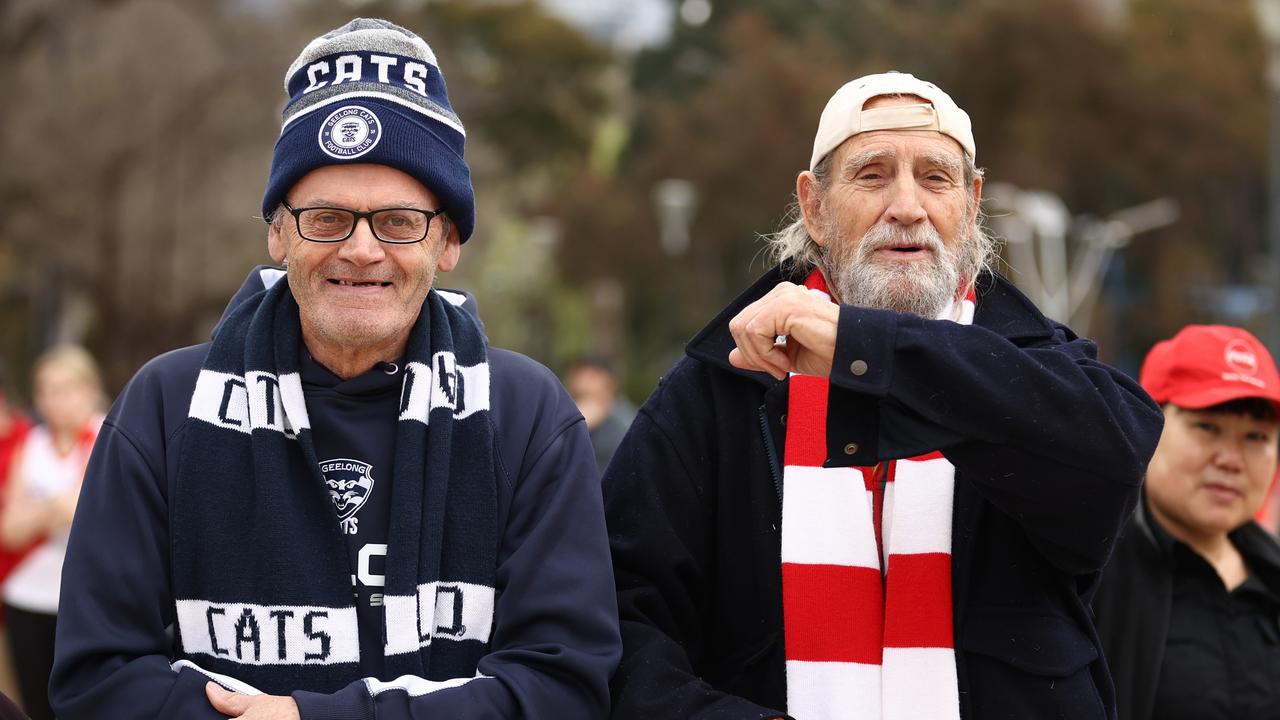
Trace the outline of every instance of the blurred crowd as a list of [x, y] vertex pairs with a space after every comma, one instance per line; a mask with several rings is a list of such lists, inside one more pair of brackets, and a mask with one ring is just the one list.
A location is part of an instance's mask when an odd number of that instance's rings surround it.
[[38, 357], [33, 367], [31, 412], [16, 395], [9, 377], [0, 371], [0, 490], [0, 597], [3, 603], [3, 641], [0, 651], [0, 692], [19, 700], [32, 720], [53, 719], [47, 692], [53, 652], [63, 559], [86, 465], [103, 419], [104, 395], [95, 359], [83, 348], [71, 345], [52, 346]]

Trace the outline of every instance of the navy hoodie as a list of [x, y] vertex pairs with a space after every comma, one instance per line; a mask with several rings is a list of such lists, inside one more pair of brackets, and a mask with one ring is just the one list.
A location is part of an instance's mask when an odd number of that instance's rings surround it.
[[[607, 683], [621, 652], [611, 568], [596, 468], [584, 421], [552, 372], [516, 353], [490, 347], [491, 409], [497, 456], [499, 545], [494, 629], [489, 653], [479, 662], [477, 679], [436, 684], [415, 677], [382, 678], [382, 652], [362, 647], [360, 676], [335, 694], [318, 694], [299, 687], [293, 694], [303, 720], [339, 718], [418, 719], [434, 718], [605, 717], [609, 702]], [[88, 467], [65, 562], [50, 698], [60, 719], [223, 718], [208, 703], [203, 686], [210, 678], [194, 667], [173, 665], [175, 603], [172, 591], [170, 495], [194, 384], [209, 345], [174, 350], [145, 364], [117, 399], [103, 426]], [[384, 406], [395, 409], [400, 379], [389, 362], [346, 382], [304, 357], [304, 389], [308, 405], [323, 404], [336, 418], [328, 428], [317, 428], [317, 446], [326, 479], [339, 483], [353, 471], [388, 477], [395, 416], [384, 422], [377, 419]], [[360, 508], [340, 508], [351, 551], [362, 637], [381, 636], [379, 545], [385, 543], [387, 508], [372, 490]], [[280, 271], [262, 267], [252, 272], [229, 309], [280, 278]], [[469, 296], [463, 307], [476, 312]]]

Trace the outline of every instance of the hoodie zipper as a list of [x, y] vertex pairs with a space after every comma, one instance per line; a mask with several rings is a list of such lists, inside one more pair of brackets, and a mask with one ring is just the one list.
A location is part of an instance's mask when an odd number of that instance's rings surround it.
[[779, 468], [777, 454], [768, 423], [765, 405], [761, 405], [758, 411], [759, 420], [767, 456], [768, 456], [770, 472], [774, 483], [780, 510], [783, 502], [783, 488], [781, 474]]

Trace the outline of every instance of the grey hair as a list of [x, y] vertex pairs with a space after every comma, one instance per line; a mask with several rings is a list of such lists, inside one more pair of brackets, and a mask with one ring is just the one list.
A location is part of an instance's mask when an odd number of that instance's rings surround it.
[[276, 207], [269, 215], [263, 218], [270, 226], [275, 226], [277, 230], [280, 230], [285, 217], [290, 216], [283, 203], [279, 203]]
[[[787, 209], [784, 216], [782, 229], [774, 233], [763, 236], [767, 246], [767, 256], [773, 265], [788, 265], [806, 269], [819, 265], [822, 259], [822, 249], [809, 235], [797, 197]], [[834, 153], [828, 153], [812, 171], [819, 191], [825, 196], [828, 188]]]
[[[799, 203], [798, 197], [787, 209], [781, 230], [764, 236], [767, 256], [773, 264], [790, 266], [801, 269], [821, 267], [825, 260], [824, 249], [813, 240], [808, 232]], [[970, 260], [962, 270], [972, 283], [983, 270], [990, 271], [998, 256], [996, 238], [985, 229], [986, 216], [979, 203], [972, 231], [976, 247]], [[834, 153], [828, 153], [813, 170], [818, 192], [824, 197], [830, 184]], [[984, 172], [965, 154], [964, 179], [966, 187], [971, 187], [975, 181], [984, 177]], [[972, 194], [966, 193], [966, 205], [972, 212], [975, 201]]]

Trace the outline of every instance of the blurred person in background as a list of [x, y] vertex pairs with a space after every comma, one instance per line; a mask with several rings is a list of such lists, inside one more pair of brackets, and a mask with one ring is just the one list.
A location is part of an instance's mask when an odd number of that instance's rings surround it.
[[49, 704], [47, 688], [52, 665], [62, 570], [68, 535], [89, 456], [102, 422], [103, 393], [98, 369], [90, 353], [78, 346], [55, 346], [40, 356], [33, 366], [33, 402], [40, 424], [30, 431], [13, 454], [0, 517], [0, 543], [8, 552], [20, 552], [38, 543], [12, 571], [2, 587], [9, 646], [16, 672], [22, 706], [34, 720], [51, 720], [54, 716]]
[[1153, 347], [1144, 362], [1139, 381], [1164, 410], [1167, 421], [1146, 475], [1142, 501], [1121, 537], [1094, 599], [1099, 631], [1117, 690], [1120, 720], [1236, 720], [1280, 717], [1280, 544], [1253, 520], [1277, 471], [1277, 446], [1280, 439], [1280, 375], [1267, 349], [1249, 332], [1235, 327], [1191, 325]]
[[875, 718], [879, 720], [1033, 718], [1114, 718], [1113, 690], [1098, 649], [1086, 592], [1136, 503], [1144, 467], [1159, 438], [1160, 410], [1134, 381], [1097, 360], [1095, 345], [1045, 317], [1005, 279], [986, 268], [992, 242], [980, 226], [981, 177], [969, 118], [942, 89], [906, 74], [888, 73], [855, 79], [834, 94], [821, 116], [808, 169], [796, 178], [800, 218], [774, 238], [777, 265], [698, 334], [641, 409], [603, 479], [625, 652], [613, 682], [616, 718]]
[[[4, 491], [10, 476], [14, 453], [31, 427], [31, 421], [21, 409], [10, 376], [4, 367], [0, 365], [0, 513], [3, 513]], [[0, 612], [0, 690], [9, 695], [16, 696], [18, 692], [2, 612]], [[33, 540], [28, 546], [10, 551], [0, 541], [0, 586], [16, 565], [38, 544], [39, 540]]]
[[586, 422], [600, 473], [603, 474], [635, 415], [635, 408], [619, 391], [617, 380], [610, 363], [602, 357], [588, 356], [574, 363], [566, 375], [566, 387]]
[[477, 220], [462, 123], [452, 110], [435, 54], [420, 36], [384, 20], [357, 19], [310, 42], [284, 75], [288, 100], [262, 204], [269, 255], [286, 268], [253, 270], [207, 343], [170, 352], [144, 365], [113, 406], [89, 470], [69, 546], [51, 693], [60, 718], [418, 719], [597, 718], [608, 712], [608, 681], [621, 650], [599, 480], [584, 421], [552, 372], [524, 356], [489, 346], [469, 295], [433, 288], [436, 273], [453, 270]]

